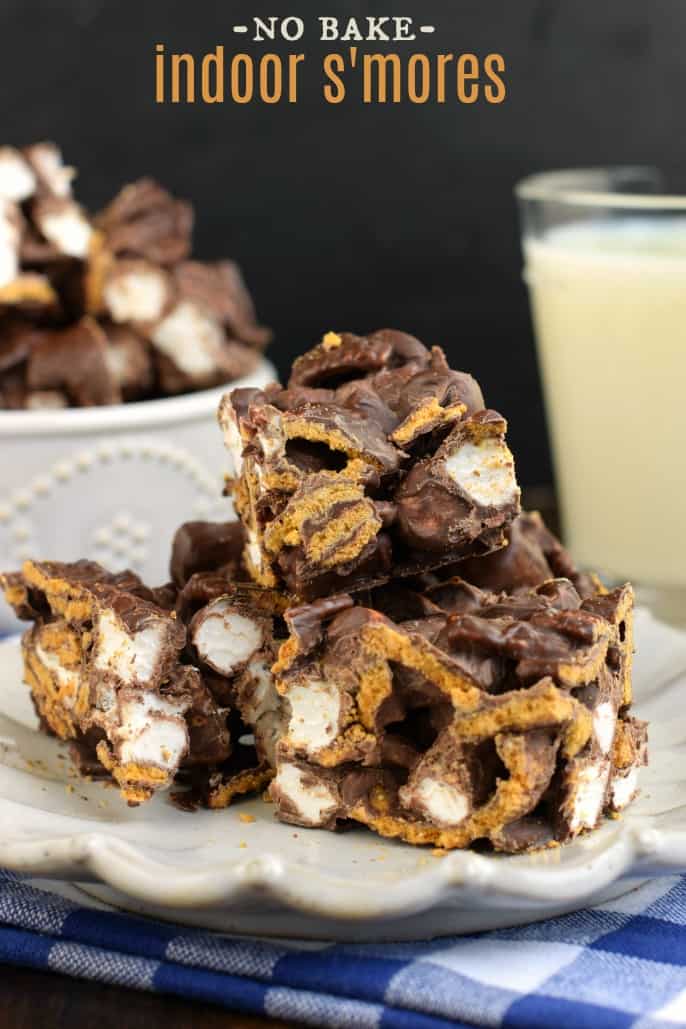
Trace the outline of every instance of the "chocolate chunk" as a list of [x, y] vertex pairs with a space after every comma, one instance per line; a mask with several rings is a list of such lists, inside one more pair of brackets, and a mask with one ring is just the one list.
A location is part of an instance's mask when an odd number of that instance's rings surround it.
[[418, 340], [407, 334], [386, 328], [363, 338], [352, 333], [327, 332], [319, 344], [294, 362], [289, 381], [289, 388], [296, 386], [342, 386], [346, 381], [359, 379], [367, 373], [411, 363], [413, 368], [422, 368], [429, 363], [429, 352]]
[[242, 525], [237, 521], [218, 523], [197, 521], [184, 523], [175, 533], [170, 564], [170, 575], [175, 584], [181, 589], [194, 573], [226, 570], [227, 578], [234, 580], [238, 578], [245, 535]]
[[9, 410], [20, 410], [25, 408], [28, 394], [25, 378], [25, 370], [23, 365], [0, 374], [0, 407]]
[[45, 340], [47, 331], [38, 328], [34, 328], [31, 324], [17, 318], [8, 317], [0, 322], [0, 374], [12, 368], [25, 363], [36, 345]]
[[358, 378], [361, 374], [383, 368], [391, 358], [392, 348], [391, 343], [377, 334], [367, 338], [348, 333], [339, 334], [332, 332], [326, 334], [320, 344], [294, 361], [289, 382], [289, 387], [297, 386], [318, 387], [331, 384], [338, 385], [347, 378]]
[[481, 618], [473, 614], [453, 615], [446, 632], [450, 647], [458, 650], [464, 647], [487, 653], [497, 653], [516, 663], [516, 673], [523, 682], [534, 681], [546, 675], [554, 675], [563, 685], [574, 686], [583, 685], [595, 679], [607, 656], [612, 630], [601, 620], [582, 611], [536, 612], [524, 621], [508, 618]]
[[187, 582], [177, 592], [175, 604], [175, 609], [180, 618], [187, 624], [198, 611], [212, 601], [224, 596], [232, 589], [231, 581], [224, 572], [198, 572], [191, 575]]
[[191, 206], [184, 201], [175, 199], [162, 187], [151, 179], [144, 178], [126, 186], [96, 218], [96, 226], [104, 235], [108, 250], [117, 257], [131, 257], [142, 258], [159, 265], [171, 265], [186, 258], [190, 253], [193, 224], [193, 214]]
[[[469, 582], [495, 592], [504, 591], [510, 593], [540, 585], [552, 578], [567, 578], [573, 583], [582, 597], [598, 594], [599, 582], [597, 577], [578, 571], [570, 555], [545, 525], [539, 513], [535, 511], [521, 513], [507, 529], [507, 546], [482, 558], [463, 562], [453, 571]], [[448, 568], [444, 574], [452, 574]]]
[[343, 611], [353, 606], [353, 599], [345, 593], [316, 600], [310, 604], [292, 607], [285, 611], [284, 617], [291, 635], [281, 660], [291, 661], [298, 655], [307, 654], [321, 642], [325, 624]]
[[111, 374], [107, 361], [108, 346], [107, 337], [95, 321], [84, 317], [80, 322], [69, 328], [47, 334], [32, 350], [28, 362], [27, 382], [30, 389], [40, 390], [51, 389], [63, 389], [73, 403], [79, 406], [89, 406], [118, 403], [122, 398], [117, 385]]
[[197, 669], [186, 666], [179, 671], [179, 675], [183, 675], [183, 688], [190, 694], [191, 702], [186, 714], [189, 737], [188, 753], [184, 761], [184, 767], [213, 766], [228, 760], [232, 751], [231, 737], [227, 723], [227, 712], [217, 705], [215, 698]]

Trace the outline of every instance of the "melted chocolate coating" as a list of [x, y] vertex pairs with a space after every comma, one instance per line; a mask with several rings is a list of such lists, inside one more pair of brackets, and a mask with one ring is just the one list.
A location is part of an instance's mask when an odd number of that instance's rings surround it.
[[121, 394], [107, 363], [107, 338], [95, 321], [89, 318], [85, 318], [69, 328], [48, 334], [32, 348], [28, 361], [27, 382], [29, 389], [38, 390], [64, 389], [74, 405], [87, 407], [121, 402]]
[[105, 235], [108, 249], [117, 256], [144, 258], [154, 263], [168, 266], [184, 259], [190, 254], [193, 225], [193, 211], [191, 205], [175, 198], [152, 179], [144, 178], [125, 186], [96, 219], [96, 225]]
[[170, 564], [170, 576], [177, 587], [182, 588], [195, 573], [225, 571], [228, 578], [238, 578], [245, 535], [242, 524], [237, 521], [218, 523], [197, 521], [184, 523], [174, 535]]
[[[502, 591], [510, 593], [538, 586], [553, 578], [567, 578], [574, 584], [582, 597], [591, 596], [597, 593], [598, 581], [595, 577], [579, 571], [570, 555], [554, 535], [545, 525], [539, 512], [521, 512], [507, 530], [507, 546], [498, 551], [477, 560], [468, 560], [455, 567], [454, 573], [474, 584], [495, 592]], [[448, 568], [444, 574], [450, 575], [453, 570]]]

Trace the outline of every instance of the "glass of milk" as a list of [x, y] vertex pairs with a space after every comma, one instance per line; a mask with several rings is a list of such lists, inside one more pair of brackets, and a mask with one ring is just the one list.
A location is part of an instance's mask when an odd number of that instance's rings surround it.
[[661, 617], [686, 626], [686, 197], [660, 195], [660, 174], [651, 168], [610, 168], [545, 173], [527, 178], [516, 186], [522, 224], [525, 281], [528, 285], [552, 443], [564, 537], [577, 560], [610, 580], [632, 580]]

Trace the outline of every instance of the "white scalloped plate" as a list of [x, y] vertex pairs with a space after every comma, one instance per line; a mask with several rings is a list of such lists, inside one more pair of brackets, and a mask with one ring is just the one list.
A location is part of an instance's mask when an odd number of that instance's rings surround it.
[[635, 677], [638, 714], [650, 720], [651, 766], [641, 774], [641, 797], [620, 820], [607, 822], [600, 830], [557, 850], [519, 857], [486, 856], [460, 851], [438, 859], [430, 851], [380, 839], [362, 829], [339, 834], [299, 829], [276, 823], [271, 807], [260, 799], [245, 801], [223, 812], [182, 813], [161, 796], [141, 808], [127, 809], [113, 788], [76, 780], [63, 747], [39, 734], [26, 689], [22, 684], [18, 641], [0, 643], [0, 865], [35, 876], [79, 883], [89, 895], [133, 911], [225, 931], [329, 939], [412, 939], [505, 926], [543, 918], [625, 893], [644, 878], [686, 870], [686, 704], [686, 634], [654, 621], [646, 611], [639, 611], [637, 628], [638, 652]]

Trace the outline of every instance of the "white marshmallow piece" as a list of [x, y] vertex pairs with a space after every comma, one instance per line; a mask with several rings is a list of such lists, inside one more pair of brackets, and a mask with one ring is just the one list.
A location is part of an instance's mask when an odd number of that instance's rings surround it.
[[271, 406], [267, 406], [262, 410], [263, 422], [262, 431], [257, 434], [257, 440], [265, 461], [275, 461], [285, 456], [286, 440], [283, 424], [283, 416], [279, 410]]
[[18, 203], [30, 198], [35, 192], [37, 184], [36, 177], [29, 164], [17, 149], [3, 145], [0, 149], [0, 197]]
[[265, 569], [262, 549], [260, 545], [258, 534], [254, 529], [248, 526], [246, 530], [246, 537], [245, 552], [247, 560], [250, 564], [257, 574], [262, 574]]
[[571, 800], [571, 815], [569, 824], [572, 834], [595, 827], [601, 815], [610, 771], [610, 762], [607, 758], [596, 762], [590, 762], [582, 768], [574, 780], [573, 793]]
[[124, 346], [115, 346], [109, 345], [104, 356], [108, 370], [113, 379], [120, 385], [128, 382], [130, 377], [130, 354]]
[[611, 702], [602, 702], [596, 709], [593, 715], [593, 726], [596, 738], [601, 751], [606, 755], [610, 753], [614, 738], [617, 719], [614, 707]]
[[44, 237], [57, 248], [59, 252], [73, 258], [84, 260], [88, 255], [93, 232], [92, 226], [79, 206], [66, 200], [61, 206], [52, 208], [47, 208], [43, 211], [38, 210], [35, 215], [36, 221]]
[[465, 793], [456, 786], [425, 776], [414, 789], [400, 790], [401, 800], [406, 807], [420, 808], [417, 813], [426, 815], [434, 824], [448, 827], [458, 825], [466, 819], [471, 811], [471, 804]]
[[612, 808], [616, 811], [620, 811], [628, 805], [636, 792], [638, 784], [638, 769], [634, 767], [629, 770], [625, 775], [617, 775], [612, 778], [610, 788], [610, 797]]
[[132, 635], [127, 632], [112, 612], [105, 610], [100, 614], [97, 624], [95, 646], [94, 665], [97, 670], [113, 672], [123, 684], [139, 684], [144, 685], [151, 680], [157, 668], [163, 637], [163, 625], [154, 623]]
[[119, 745], [118, 756], [122, 764], [132, 763], [163, 768], [171, 774], [175, 772], [188, 747], [188, 734], [183, 716], [184, 706], [152, 693], [142, 693], [140, 697], [123, 699], [120, 704], [120, 726], [111, 732], [111, 742]]
[[308, 826], [315, 827], [323, 825], [338, 808], [338, 800], [332, 789], [323, 781], [313, 784], [305, 785], [303, 772], [298, 766], [285, 761], [280, 767], [273, 785], [293, 806], [302, 822]]
[[238, 478], [243, 472], [243, 441], [241, 436], [236, 413], [233, 407], [229, 402], [224, 409], [224, 416], [221, 421], [224, 433], [224, 443], [229, 455], [232, 468], [232, 474]]
[[140, 263], [125, 268], [121, 266], [108, 278], [103, 289], [103, 302], [113, 321], [118, 323], [137, 322], [154, 322], [160, 319], [169, 295], [166, 277], [159, 269]]
[[25, 403], [26, 409], [31, 410], [56, 410], [68, 408], [69, 404], [67, 396], [63, 393], [57, 390], [46, 390], [42, 391], [34, 391], [28, 394]]
[[151, 340], [158, 350], [169, 358], [180, 371], [193, 379], [201, 380], [216, 373], [225, 336], [221, 325], [189, 301], [181, 301], [155, 328], [151, 336]]
[[315, 679], [293, 686], [285, 693], [290, 707], [290, 715], [287, 732], [289, 744], [297, 750], [311, 756], [332, 743], [338, 734], [341, 709], [341, 694], [334, 684]]
[[20, 235], [19, 222], [19, 213], [14, 202], [0, 196], [0, 288], [9, 284], [15, 280], [19, 274], [20, 269], [19, 256]]
[[39, 143], [26, 148], [25, 152], [29, 162], [40, 180], [53, 196], [61, 198], [69, 198], [71, 194], [71, 185], [76, 173], [75, 168], [64, 165], [61, 153], [58, 147], [51, 143]]
[[230, 676], [243, 666], [264, 643], [262, 630], [259, 623], [235, 610], [229, 598], [222, 598], [209, 604], [202, 618], [200, 618], [194, 631], [192, 640], [201, 659], [223, 675]]
[[503, 507], [517, 499], [519, 492], [515, 476], [513, 456], [505, 443], [500, 438], [488, 436], [476, 442], [466, 441], [445, 459], [445, 472], [460, 489], [480, 507]]

